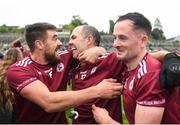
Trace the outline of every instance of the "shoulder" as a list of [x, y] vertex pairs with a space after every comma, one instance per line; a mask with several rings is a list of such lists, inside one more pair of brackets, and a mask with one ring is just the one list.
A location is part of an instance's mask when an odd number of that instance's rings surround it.
[[73, 60], [73, 54], [71, 50], [64, 50], [66, 51], [61, 51], [59, 54], [60, 60], [64, 62], [71, 61]]
[[160, 69], [162, 64], [161, 63], [160, 61], [154, 58], [149, 54], [147, 54], [146, 59], [146, 63], [148, 68], [152, 70], [156, 69]]
[[144, 73], [147, 73], [159, 71], [161, 68], [161, 64], [158, 60], [154, 58], [149, 54], [147, 52], [147, 55], [143, 58], [139, 64], [139, 68], [141, 69], [138, 69], [144, 71]]
[[105, 62], [109, 64], [115, 64], [121, 62], [123, 62], [119, 60], [116, 53], [114, 52], [110, 53], [107, 53], [102, 56], [98, 57], [98, 60]]
[[97, 58], [99, 59], [112, 58], [117, 58], [117, 56], [115, 52], [111, 52], [113, 53], [106, 53], [103, 55]]
[[7, 77], [14, 77], [17, 76], [15, 77], [22, 76], [24, 74], [28, 74], [32, 73], [32, 69], [30, 65], [32, 65], [32, 60], [28, 57], [26, 58], [25, 58], [17, 62], [9, 67], [7, 71]]

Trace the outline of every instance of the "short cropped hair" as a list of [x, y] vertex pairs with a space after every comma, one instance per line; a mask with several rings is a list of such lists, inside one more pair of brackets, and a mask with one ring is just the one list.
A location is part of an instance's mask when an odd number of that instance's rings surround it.
[[152, 28], [150, 21], [143, 15], [137, 12], [133, 12], [135, 13], [128, 13], [124, 15], [120, 16], [119, 17], [117, 21], [116, 20], [116, 24], [117, 22], [129, 19], [129, 20], [133, 21], [134, 27], [134, 29], [140, 29], [145, 31], [148, 36], [150, 36], [150, 35]]
[[46, 40], [47, 34], [46, 34], [47, 32], [45, 31], [50, 30], [56, 30], [57, 32], [57, 28], [53, 25], [48, 23], [33, 23], [35, 24], [27, 25], [25, 28], [25, 38], [27, 43], [29, 47], [31, 52], [33, 52], [35, 47], [35, 41], [39, 39], [40, 40]]
[[99, 46], [101, 37], [100, 36], [99, 32], [98, 31], [95, 27], [87, 25], [83, 25], [82, 31], [82, 35], [85, 39], [86, 37], [87, 39], [88, 35], [92, 35], [94, 39], [96, 47], [97, 46]]

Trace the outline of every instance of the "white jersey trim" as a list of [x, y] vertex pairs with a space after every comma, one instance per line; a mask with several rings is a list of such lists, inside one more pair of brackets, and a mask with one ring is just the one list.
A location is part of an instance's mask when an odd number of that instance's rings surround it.
[[144, 105], [148, 105], [150, 106], [153, 105], [151, 106], [156, 105], [165, 104], [166, 100], [164, 99], [160, 100], [156, 100], [148, 101], [137, 101], [136, 100], [137, 104]]
[[15, 66], [21, 66], [26, 67], [27, 65], [32, 63], [31, 59], [30, 58], [26, 58], [22, 60], [18, 62], [19, 63]]
[[140, 67], [138, 71], [138, 77], [139, 79], [144, 75], [147, 73], [147, 69], [146, 62], [147, 61], [143, 60], [139, 63]]

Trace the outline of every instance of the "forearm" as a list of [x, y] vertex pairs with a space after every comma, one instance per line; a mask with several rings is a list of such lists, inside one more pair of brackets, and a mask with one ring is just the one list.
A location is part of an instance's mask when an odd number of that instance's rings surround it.
[[165, 55], [169, 53], [169, 52], [165, 50], [161, 50], [159, 51], [155, 51], [157, 52], [150, 53], [152, 57], [156, 58], [157, 59], [161, 62], [163, 62]]
[[59, 111], [67, 109], [65, 108], [75, 107], [79, 105], [88, 101], [89, 100], [94, 99], [100, 97], [97, 92], [96, 93], [95, 87], [91, 87], [89, 88], [77, 91], [68, 91], [54, 92], [50, 92], [50, 94], [48, 98], [47, 99], [47, 100], [49, 104], [48, 108], [49, 106], [48, 112], [54, 112]]
[[22, 96], [35, 104], [39, 105], [42, 108], [47, 112], [55, 112], [63, 110], [70, 107], [74, 107], [86, 102], [89, 100], [97, 98], [105, 98], [107, 99], [119, 96], [121, 94], [120, 90], [123, 88], [113, 80], [109, 79], [105, 79], [107, 80], [104, 80], [97, 85], [89, 88], [77, 91], [62, 91], [50, 92], [46, 85], [41, 82], [42, 81], [37, 80], [26, 86], [20, 91], [21, 96]]
[[111, 118], [111, 119], [108, 120], [107, 123], [104, 124], [120, 124], [120, 123]]
[[105, 50], [105, 48], [99, 46], [97, 47], [96, 48], [99, 55], [103, 55], [108, 52]]

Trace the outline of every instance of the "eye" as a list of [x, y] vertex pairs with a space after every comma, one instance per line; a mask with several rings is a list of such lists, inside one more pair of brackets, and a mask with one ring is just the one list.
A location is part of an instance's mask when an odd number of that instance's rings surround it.
[[57, 41], [58, 40], [58, 36], [56, 35], [55, 34], [52, 38], [53, 41]]
[[117, 38], [114, 34], [113, 36], [113, 40], [115, 40]]
[[77, 38], [74, 34], [73, 36], [72, 34], [71, 39], [76, 39]]

